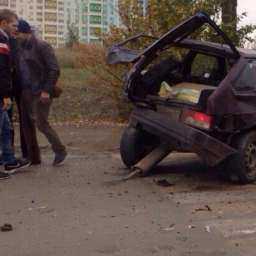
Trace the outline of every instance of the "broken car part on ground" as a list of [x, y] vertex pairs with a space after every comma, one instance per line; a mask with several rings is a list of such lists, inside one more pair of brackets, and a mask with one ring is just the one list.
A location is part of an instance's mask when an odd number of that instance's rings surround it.
[[[108, 60], [110, 64], [128, 63], [133, 64], [125, 79], [125, 91], [130, 101], [134, 104], [135, 108], [131, 115], [129, 126], [125, 130], [122, 137], [120, 147], [122, 159], [126, 166], [140, 168], [142, 173], [146, 174], [156, 164], [171, 151], [190, 152], [197, 153], [209, 167], [221, 167], [221, 171], [228, 176], [235, 175], [241, 183], [248, 183], [256, 181], [256, 51], [237, 48], [227, 36], [210, 18], [207, 14], [200, 12], [173, 28], [142, 51], [131, 50], [124, 45], [144, 35], [136, 36], [112, 47], [109, 51]], [[211, 27], [224, 43], [218, 43], [208, 42], [192, 38], [193, 33], [203, 28], [205, 26]], [[168, 143], [168, 147], [163, 148], [161, 153], [161, 145]]]

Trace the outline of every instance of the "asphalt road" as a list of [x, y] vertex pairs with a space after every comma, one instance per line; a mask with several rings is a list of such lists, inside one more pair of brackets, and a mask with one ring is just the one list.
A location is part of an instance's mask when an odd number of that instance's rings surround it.
[[0, 256], [100, 256], [104, 255], [133, 256], [151, 255], [164, 256], [217, 256], [256, 255], [255, 249], [256, 227], [256, 189], [255, 185], [243, 186], [232, 185], [219, 180], [216, 173], [207, 171], [197, 158], [190, 154], [174, 154], [158, 167], [150, 177], [137, 179], [124, 182], [118, 181], [126, 171], [123, 167], [118, 152], [118, 144], [121, 127], [66, 127], [57, 126], [57, 129], [67, 145], [70, 153], [66, 163], [63, 167], [55, 168], [51, 166], [52, 154], [45, 140], [41, 139], [44, 163], [41, 167], [31, 168], [24, 172], [13, 176], [10, 180], [0, 181], [0, 226], [6, 223], [13, 225], [13, 230], [9, 232], [0, 232]]

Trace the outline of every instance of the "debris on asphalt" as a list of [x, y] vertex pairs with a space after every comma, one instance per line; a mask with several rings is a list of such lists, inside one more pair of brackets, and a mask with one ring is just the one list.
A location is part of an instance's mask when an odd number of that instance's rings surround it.
[[205, 226], [205, 228], [206, 232], [210, 233], [211, 231], [210, 226]]
[[45, 209], [48, 207], [46, 206], [42, 206], [33, 208], [32, 207], [28, 208], [28, 211], [39, 210]]
[[198, 208], [194, 210], [195, 212], [206, 211], [211, 212], [212, 210], [210, 206], [209, 205], [205, 205], [204, 208]]
[[171, 183], [165, 179], [161, 179], [159, 180], [154, 180], [155, 183], [160, 186], [165, 187], [169, 187], [174, 186], [176, 185]]
[[168, 231], [166, 232], [173, 231], [175, 228], [175, 224], [171, 224], [170, 226], [166, 228], [162, 228], [163, 231]]
[[4, 225], [0, 227], [1, 232], [9, 232], [13, 230], [13, 228], [11, 224], [6, 223], [5, 225], [4, 223]]

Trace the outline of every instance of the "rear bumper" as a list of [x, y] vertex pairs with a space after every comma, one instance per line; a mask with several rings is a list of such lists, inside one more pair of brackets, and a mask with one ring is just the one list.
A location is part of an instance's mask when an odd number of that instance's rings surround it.
[[145, 130], [161, 138], [170, 142], [170, 144], [176, 145], [180, 145], [181, 147], [189, 149], [189, 151], [197, 153], [200, 157], [204, 159], [209, 166], [214, 166], [218, 164], [230, 156], [238, 152], [233, 148], [226, 144], [212, 137], [205, 133], [200, 130], [193, 128], [175, 120], [167, 116], [148, 109], [137, 108], [133, 112], [130, 119], [131, 125], [135, 126], [139, 125]]

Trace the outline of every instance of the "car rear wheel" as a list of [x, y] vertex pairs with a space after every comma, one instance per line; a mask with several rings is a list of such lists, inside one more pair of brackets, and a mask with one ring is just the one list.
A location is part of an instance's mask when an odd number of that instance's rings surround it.
[[156, 136], [153, 135], [141, 129], [128, 126], [124, 131], [121, 139], [120, 148], [120, 152], [123, 163], [129, 168], [133, 166], [146, 156], [149, 153], [159, 144], [159, 141]]
[[236, 148], [238, 152], [235, 156], [231, 157], [228, 164], [228, 171], [230, 174], [234, 174], [238, 176], [238, 181], [243, 184], [247, 184], [256, 181], [256, 132], [251, 132], [246, 134], [240, 135], [233, 140], [232, 146]]

